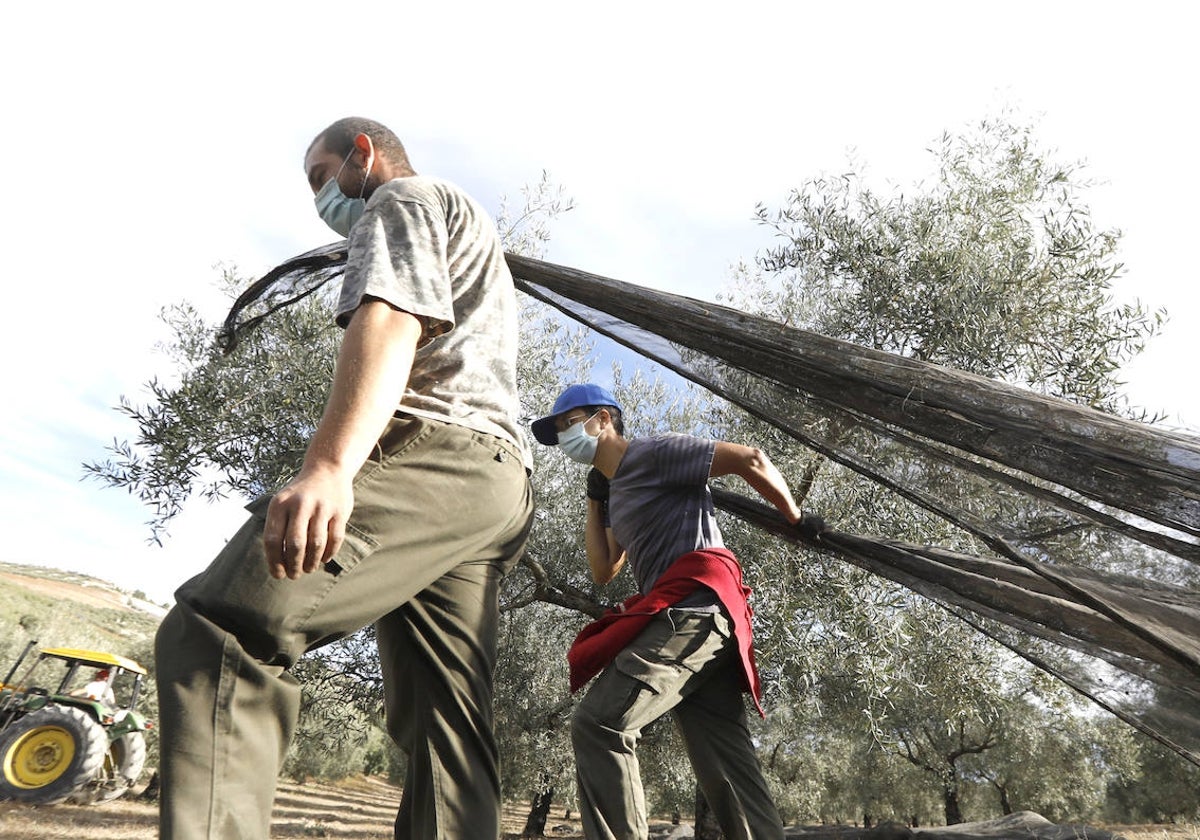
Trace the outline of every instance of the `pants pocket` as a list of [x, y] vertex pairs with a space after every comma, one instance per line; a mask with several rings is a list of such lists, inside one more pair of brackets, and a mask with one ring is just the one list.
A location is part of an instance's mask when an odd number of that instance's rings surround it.
[[724, 644], [726, 637], [720, 633], [715, 620], [723, 617], [716, 613], [699, 613], [687, 610], [669, 609], [658, 615], [638, 638], [616, 656], [614, 666], [628, 676], [637, 680], [657, 694], [671, 689], [692, 674], [700, 670]]
[[673, 662], [648, 658], [637, 651], [626, 649], [615, 658], [614, 667], [622, 673], [640, 683], [655, 694], [662, 694], [678, 681], [683, 669], [680, 665]]

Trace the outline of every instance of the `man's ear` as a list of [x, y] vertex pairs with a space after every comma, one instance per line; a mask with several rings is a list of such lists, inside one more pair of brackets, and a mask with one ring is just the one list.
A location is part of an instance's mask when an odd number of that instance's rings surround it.
[[364, 161], [372, 157], [374, 153], [373, 144], [369, 136], [363, 133], [359, 133], [355, 137], [353, 142], [355, 149], [361, 153]]

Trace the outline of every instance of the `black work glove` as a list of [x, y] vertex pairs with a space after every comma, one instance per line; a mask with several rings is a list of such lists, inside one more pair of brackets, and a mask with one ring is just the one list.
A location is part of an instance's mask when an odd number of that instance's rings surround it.
[[825, 529], [823, 517], [813, 514], [802, 514], [801, 518], [792, 526], [803, 538], [810, 540], [817, 539]]
[[609, 481], [607, 477], [595, 467], [592, 467], [588, 473], [587, 478], [587, 497], [599, 501], [607, 503], [609, 496]]

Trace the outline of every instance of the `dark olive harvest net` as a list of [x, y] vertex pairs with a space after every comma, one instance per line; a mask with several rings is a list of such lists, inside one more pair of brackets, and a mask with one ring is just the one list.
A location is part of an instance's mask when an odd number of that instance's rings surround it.
[[[705, 388], [782, 431], [813, 451], [877, 483], [967, 533], [982, 549], [974, 554], [836, 530], [836, 521], [815, 543], [815, 547], [926, 596], [1191, 762], [1200, 765], [1200, 594], [1193, 585], [1200, 559], [1200, 438], [1120, 418], [988, 379], [847, 343], [717, 305], [510, 254], [508, 261], [518, 289]], [[273, 310], [310, 294], [341, 271], [345, 258], [344, 242], [297, 257], [273, 270], [237, 300], [221, 334], [226, 347]], [[770, 507], [718, 488], [713, 495], [721, 508], [786, 540], [801, 540]], [[997, 503], [985, 520], [962, 501], [979, 497], [982, 489]]]

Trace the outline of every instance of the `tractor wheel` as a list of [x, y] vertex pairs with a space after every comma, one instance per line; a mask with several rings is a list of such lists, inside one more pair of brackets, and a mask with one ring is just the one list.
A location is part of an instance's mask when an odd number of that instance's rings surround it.
[[20, 718], [0, 734], [0, 797], [38, 804], [53, 804], [65, 801], [74, 792], [87, 786], [102, 768], [108, 745], [107, 735], [103, 727], [81, 709], [67, 706], [49, 706]]
[[111, 743], [100, 776], [101, 781], [94, 798], [95, 802], [106, 802], [122, 796], [136, 783], [142, 772], [147, 758], [147, 750], [144, 734], [140, 731], [131, 731]]

